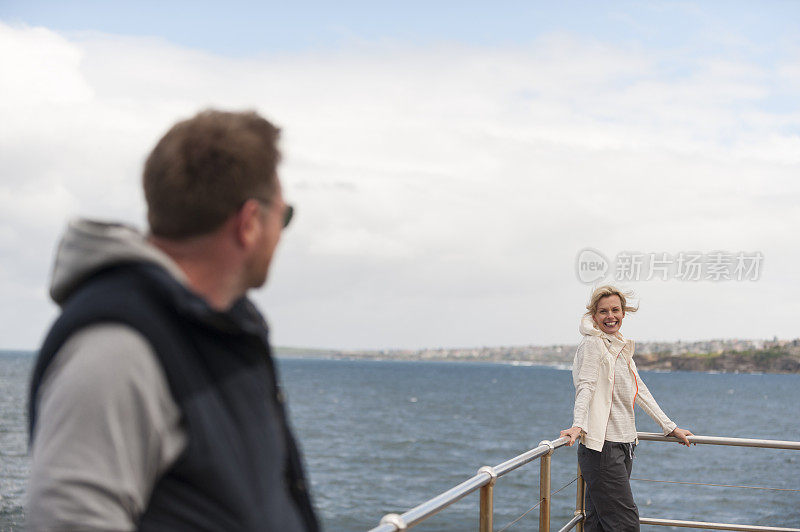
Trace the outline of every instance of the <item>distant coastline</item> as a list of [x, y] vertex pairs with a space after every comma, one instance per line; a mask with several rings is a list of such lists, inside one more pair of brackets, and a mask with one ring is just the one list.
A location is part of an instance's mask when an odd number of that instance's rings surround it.
[[[637, 342], [635, 359], [638, 369], [645, 370], [738, 373], [772, 373], [795, 374], [800, 373], [800, 339], [788, 340], [715, 340], [691, 342]], [[357, 360], [436, 361], [445, 362], [489, 362], [570, 368], [577, 345], [563, 344], [564, 345], [455, 348], [433, 348], [413, 350], [347, 350], [313, 349], [278, 347], [275, 354], [284, 357], [304, 357]]]
[[[791, 340], [715, 340], [691, 342], [637, 342], [635, 360], [639, 370], [712, 372], [729, 373], [763, 373], [800, 374], [800, 338]], [[314, 358], [354, 360], [436, 361], [441, 362], [485, 362], [570, 368], [577, 345], [573, 344], [543, 346], [534, 345], [490, 347], [369, 350], [345, 350], [285, 347], [275, 347], [276, 356], [290, 358]], [[0, 356], [19, 355], [35, 356], [34, 350], [0, 349]]]

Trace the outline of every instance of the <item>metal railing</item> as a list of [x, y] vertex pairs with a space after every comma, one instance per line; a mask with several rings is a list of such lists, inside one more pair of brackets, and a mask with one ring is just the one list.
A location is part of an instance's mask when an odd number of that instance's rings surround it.
[[[640, 523], [642, 524], [700, 529], [725, 530], [747, 532], [800, 532], [800, 528], [771, 527], [767, 526], [734, 524], [730, 523], [706, 522], [669, 519], [659, 519], [640, 517]], [[777, 449], [800, 450], [800, 442], [775, 440], [701, 436], [688, 436], [690, 443], [701, 445], [715, 445]], [[679, 442], [677, 438], [664, 436], [660, 434], [638, 432], [639, 441]], [[740, 486], [726, 486], [730, 487], [742, 487]]]
[[[568, 438], [562, 437], [552, 441], [542, 441], [537, 447], [493, 467], [482, 466], [475, 476], [402, 514], [391, 513], [384, 516], [377, 527], [368, 532], [397, 532], [411, 528], [475, 491], [480, 490], [478, 530], [482, 532], [493, 532], [493, 488], [498, 478], [536, 459], [540, 459], [540, 470], [539, 501], [531, 510], [539, 506], [539, 532], [550, 532], [550, 501], [551, 497], [550, 474], [550, 458], [555, 450], [566, 445]], [[641, 524], [749, 532], [800, 532], [800, 528], [789, 528], [666, 519], [640, 518]], [[701, 444], [800, 450], [800, 442], [703, 436], [689, 436], [690, 443]], [[565, 532], [576, 528], [578, 532], [583, 532], [583, 522], [585, 518], [585, 483], [578, 466], [577, 477], [575, 516], [558, 531]], [[639, 432], [638, 439], [646, 441], [679, 442], [677, 438], [664, 436], [660, 434]]]
[[[549, 530], [550, 508], [550, 457], [554, 450], [564, 446], [569, 440], [566, 436], [552, 441], [542, 441], [537, 447], [493, 467], [489, 466], [481, 467], [476, 475], [451, 489], [401, 514], [387, 514], [382, 518], [378, 527], [374, 528], [369, 532], [395, 532], [405, 530], [414, 526], [480, 488], [479, 532], [491, 532], [493, 528], [493, 487], [498, 478], [534, 460], [541, 458], [540, 473], [540, 495], [539, 512], [540, 530]], [[579, 520], [573, 519], [574, 522], [582, 521], [582, 511]], [[579, 485], [582, 480], [579, 476]]]

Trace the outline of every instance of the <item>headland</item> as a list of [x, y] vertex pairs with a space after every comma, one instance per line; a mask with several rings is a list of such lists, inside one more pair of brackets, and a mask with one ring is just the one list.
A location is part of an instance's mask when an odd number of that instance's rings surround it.
[[[637, 342], [635, 360], [639, 370], [720, 372], [725, 373], [800, 373], [800, 339], [782, 340], [776, 338], [772, 340], [751, 340], [721, 339], [685, 342]], [[289, 357], [308, 357], [364, 360], [448, 361], [512, 363], [516, 364], [570, 367], [577, 345], [572, 344], [447, 348], [363, 350], [306, 349], [302, 348], [277, 348], [277, 355]]]

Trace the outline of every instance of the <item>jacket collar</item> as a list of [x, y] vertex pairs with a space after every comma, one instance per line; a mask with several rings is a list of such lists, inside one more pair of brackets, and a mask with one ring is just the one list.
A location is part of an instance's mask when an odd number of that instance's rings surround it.
[[205, 300], [183, 284], [167, 271], [158, 265], [152, 264], [132, 264], [131, 266], [138, 269], [155, 285], [162, 296], [168, 298], [173, 306], [186, 317], [203, 323], [222, 332], [233, 334], [243, 332], [261, 337], [265, 342], [268, 332], [268, 327], [263, 317], [252, 302], [245, 295], [237, 300], [229, 309], [222, 311], [212, 308]]
[[606, 346], [612, 354], [617, 355], [621, 352], [628, 358], [632, 357], [634, 350], [634, 344], [633, 340], [626, 340], [623, 335], [619, 332], [613, 335], [610, 335], [600, 330], [589, 315], [584, 315], [580, 321], [579, 330], [582, 335], [587, 336], [594, 336], [602, 338]]

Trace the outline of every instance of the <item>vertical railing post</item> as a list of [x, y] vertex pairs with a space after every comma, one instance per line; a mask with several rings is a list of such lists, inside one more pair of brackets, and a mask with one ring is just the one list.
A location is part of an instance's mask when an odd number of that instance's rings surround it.
[[549, 532], [550, 528], [550, 503], [551, 479], [550, 474], [551, 456], [554, 450], [554, 445], [549, 441], [544, 439], [539, 445], [546, 445], [550, 448], [548, 453], [540, 458], [540, 498], [539, 521], [539, 532]]
[[585, 511], [585, 482], [582, 475], [580, 465], [577, 466], [577, 487], [575, 516], [582, 515], [584, 519], [577, 523], [576, 528], [576, 532], [584, 532]]
[[497, 479], [497, 475], [493, 468], [489, 466], [483, 466], [478, 470], [478, 474], [484, 472], [490, 474], [490, 483], [480, 488], [479, 532], [492, 532], [493, 528], [493, 487]]
[[479, 528], [479, 532], [492, 532], [493, 526], [493, 485], [489, 484], [481, 488], [480, 493], [480, 505]]

